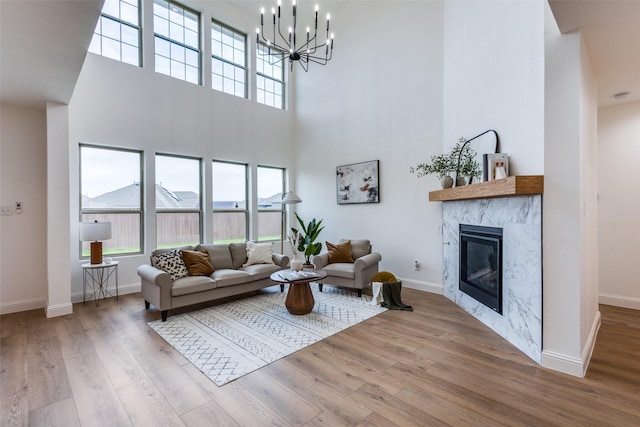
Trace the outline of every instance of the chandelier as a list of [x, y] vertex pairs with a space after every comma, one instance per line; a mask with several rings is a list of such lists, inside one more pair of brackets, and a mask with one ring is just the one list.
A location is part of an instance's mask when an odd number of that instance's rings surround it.
[[292, 72], [294, 62], [298, 62], [306, 72], [310, 62], [325, 65], [332, 58], [334, 33], [329, 34], [330, 24], [330, 14], [326, 15], [326, 38], [323, 44], [318, 44], [318, 5], [315, 6], [315, 22], [313, 36], [308, 26], [306, 30], [306, 37], [301, 40], [297, 37], [297, 0], [292, 0], [292, 13], [291, 24], [288, 28], [288, 34], [284, 36], [281, 30], [281, 0], [277, 1], [277, 12], [275, 7], [271, 8], [273, 26], [272, 39], [267, 38], [264, 29], [264, 19], [265, 9], [261, 8], [261, 27], [256, 29], [256, 40], [258, 44], [263, 43], [266, 47], [266, 53], [262, 49], [258, 49], [261, 55], [269, 58], [269, 63], [274, 64], [289, 58], [290, 66]]

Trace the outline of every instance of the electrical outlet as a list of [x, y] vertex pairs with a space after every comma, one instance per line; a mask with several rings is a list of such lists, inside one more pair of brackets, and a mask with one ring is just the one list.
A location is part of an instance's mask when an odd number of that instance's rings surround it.
[[19, 200], [17, 203], [16, 201], [16, 206], [15, 208], [16, 214], [21, 214], [22, 212], [22, 204]]
[[0, 209], [0, 215], [3, 216], [8, 216], [13, 215], [13, 211], [12, 207], [8, 206], [1, 206]]
[[421, 265], [419, 261], [414, 261], [414, 265], [415, 271], [420, 271], [421, 269]]

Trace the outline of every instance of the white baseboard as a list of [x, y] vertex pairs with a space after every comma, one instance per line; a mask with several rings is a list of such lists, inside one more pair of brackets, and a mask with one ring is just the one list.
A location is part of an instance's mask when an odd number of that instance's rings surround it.
[[418, 281], [402, 278], [398, 278], [402, 281], [403, 287], [414, 289], [427, 292], [439, 294], [443, 295], [443, 285], [439, 284], [429, 283], [431, 282]]
[[61, 316], [71, 314], [73, 313], [73, 307], [71, 302], [67, 303], [53, 305], [50, 305], [45, 308], [46, 317], [49, 318]]
[[582, 378], [585, 376], [595, 345], [596, 339], [601, 323], [601, 314], [598, 310], [594, 319], [590, 333], [584, 347], [580, 358], [559, 353], [547, 350], [543, 350], [542, 355], [542, 366], [571, 375]]
[[0, 304], [0, 315], [13, 313], [32, 310], [45, 308], [46, 302], [45, 298], [37, 298], [33, 299], [4, 303]]
[[615, 306], [620, 307], [633, 309], [640, 310], [640, 298], [637, 298], [624, 296], [609, 294], [599, 293], [599, 303], [602, 304]]
[[[138, 281], [138, 283], [129, 284], [125, 285], [118, 285], [118, 295], [124, 295], [139, 292], [141, 291], [141, 285]], [[83, 300], [83, 294], [81, 291], [71, 294], [71, 301], [74, 303], [81, 303]], [[109, 291], [115, 296], [115, 289], [110, 284]]]

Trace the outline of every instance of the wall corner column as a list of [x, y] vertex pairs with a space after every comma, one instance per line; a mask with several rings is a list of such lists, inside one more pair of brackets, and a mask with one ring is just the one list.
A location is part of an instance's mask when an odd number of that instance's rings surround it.
[[47, 132], [47, 205], [47, 298], [45, 310], [47, 318], [65, 315], [73, 313], [73, 307], [71, 301], [71, 290], [70, 229], [71, 225], [69, 175], [70, 166], [69, 145], [69, 109], [68, 105], [48, 101], [46, 108]]

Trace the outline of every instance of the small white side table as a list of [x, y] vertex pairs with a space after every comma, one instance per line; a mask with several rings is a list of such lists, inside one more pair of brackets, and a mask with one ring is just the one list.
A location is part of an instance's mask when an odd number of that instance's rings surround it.
[[83, 273], [83, 304], [87, 301], [86, 292], [87, 286], [91, 286], [92, 292], [88, 299], [95, 299], [97, 307], [99, 304], [99, 299], [109, 296], [114, 297], [108, 289], [109, 283], [111, 278], [114, 278], [115, 284], [116, 299], [118, 299], [118, 269], [119, 261], [113, 261], [110, 263], [92, 264], [88, 263], [82, 265]]

